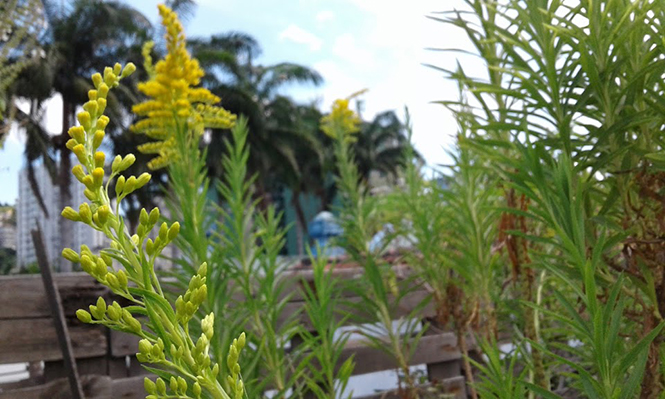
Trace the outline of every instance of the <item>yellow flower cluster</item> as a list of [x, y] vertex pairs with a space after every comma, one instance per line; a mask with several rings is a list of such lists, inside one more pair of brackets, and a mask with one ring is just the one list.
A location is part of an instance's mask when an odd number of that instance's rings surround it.
[[359, 131], [361, 121], [358, 115], [353, 111], [349, 107], [350, 100], [366, 92], [366, 90], [361, 90], [344, 99], [338, 99], [333, 104], [331, 113], [323, 117], [321, 121], [321, 128], [326, 134], [335, 139], [346, 136], [348, 140], [351, 139], [353, 134]]
[[[231, 128], [235, 122], [236, 116], [222, 108], [214, 105], [221, 100], [205, 88], [197, 87], [204, 72], [196, 59], [191, 58], [186, 49], [186, 42], [183, 28], [175, 12], [161, 4], [159, 10], [166, 33], [167, 55], [153, 66], [151, 57], [146, 57], [146, 66], [151, 76], [149, 81], [138, 84], [138, 89], [151, 99], [134, 106], [132, 112], [145, 118], [133, 125], [132, 130], [146, 135], [155, 141], [138, 147], [140, 152], [159, 155], [147, 165], [152, 169], [158, 169], [178, 160], [182, 153], [182, 149], [197, 144], [205, 128]], [[150, 44], [145, 47], [144, 55], [149, 54]]]

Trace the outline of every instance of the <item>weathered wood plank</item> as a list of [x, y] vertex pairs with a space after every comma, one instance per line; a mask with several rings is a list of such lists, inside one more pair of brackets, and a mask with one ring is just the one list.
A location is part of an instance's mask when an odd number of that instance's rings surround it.
[[[144, 380], [145, 376], [139, 376], [137, 377], [133, 377], [113, 380], [112, 387], [114, 395], [113, 399], [144, 399], [146, 395], [144, 388]], [[154, 380], [155, 376], [148, 376]]]
[[[0, 276], [0, 320], [4, 319], [35, 318], [50, 317], [51, 313], [43, 283], [40, 275], [31, 275], [27, 276]], [[66, 315], [73, 316], [78, 308], [85, 308], [96, 301], [97, 297], [107, 295], [109, 290], [85, 273], [70, 273], [66, 274], [58, 274], [54, 278], [59, 289], [63, 307]]]
[[[72, 397], [67, 379], [60, 379], [47, 384], [23, 389], [0, 392], [0, 399], [69, 399]], [[90, 375], [92, 376], [81, 376], [81, 382], [84, 394], [87, 399], [113, 399], [117, 397], [113, 393], [113, 385], [111, 377]]]
[[[419, 394], [422, 399], [437, 399], [441, 398], [441, 394], [446, 394], [451, 396], [455, 399], [466, 399], [466, 386], [464, 377], [460, 376], [448, 379], [435, 386], [428, 385], [419, 387], [420, 389]], [[400, 399], [401, 397], [396, 389], [362, 397], [358, 399]]]
[[[35, 361], [59, 360], [63, 358], [57, 339], [53, 319], [42, 318], [44, 319], [28, 319], [0, 320], [0, 364]], [[86, 358], [107, 355], [107, 343], [105, 331], [102, 327], [84, 325], [77, 321], [70, 326], [70, 332], [74, 354], [76, 358]]]

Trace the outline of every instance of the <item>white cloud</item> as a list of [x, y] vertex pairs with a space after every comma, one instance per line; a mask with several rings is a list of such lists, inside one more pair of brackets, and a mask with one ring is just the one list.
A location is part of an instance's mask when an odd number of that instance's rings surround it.
[[317, 51], [321, 49], [323, 42], [323, 40], [314, 34], [303, 29], [294, 24], [290, 24], [285, 30], [281, 32], [279, 36], [281, 40], [285, 40], [284, 39], [292, 41], [296, 43], [307, 45], [312, 51]]
[[328, 10], [323, 10], [316, 14], [315, 19], [320, 23], [322, 23], [334, 19], [335, 15], [332, 11]]
[[332, 50], [335, 55], [357, 66], [369, 69], [375, 67], [375, 63], [373, 58], [373, 54], [367, 47], [358, 45], [355, 38], [352, 34], [347, 33], [336, 38]]

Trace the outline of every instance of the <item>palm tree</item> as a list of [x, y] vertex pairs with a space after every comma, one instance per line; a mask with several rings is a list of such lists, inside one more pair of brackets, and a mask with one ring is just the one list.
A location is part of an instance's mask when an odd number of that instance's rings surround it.
[[[205, 39], [194, 39], [189, 42], [192, 53], [201, 63], [207, 73], [204, 85], [222, 98], [222, 106], [230, 111], [247, 117], [250, 131], [249, 144], [252, 149], [249, 162], [250, 171], [259, 175], [256, 184], [256, 195], [264, 206], [270, 202], [270, 193], [278, 188], [279, 176], [289, 173], [293, 175], [300, 174], [295, 148], [304, 142], [313, 142], [313, 132], [303, 128], [299, 123], [299, 115], [286, 113], [297, 107], [290, 98], [279, 94], [279, 90], [288, 84], [298, 83], [319, 85], [323, 80], [316, 71], [301, 65], [286, 62], [268, 66], [256, 65], [254, 60], [261, 54], [261, 48], [254, 38], [244, 33], [232, 32]], [[208, 167], [213, 177], [221, 176], [220, 155], [224, 149], [222, 135], [213, 134], [208, 145]]]
[[[65, 144], [69, 137], [67, 131], [73, 123], [77, 105], [87, 100], [87, 91], [92, 89], [88, 79], [91, 73], [114, 63], [137, 59], [141, 46], [151, 35], [152, 27], [148, 19], [129, 5], [115, 1], [87, 0], [76, 0], [66, 3], [43, 0], [44, 13], [47, 25], [46, 33], [40, 43], [46, 55], [42, 61], [27, 68], [14, 85], [13, 94], [30, 100], [30, 112], [18, 114], [17, 119], [25, 124], [28, 138], [26, 153], [29, 175], [33, 160], [42, 157], [57, 181], [60, 192], [60, 208], [71, 203], [70, 182], [71, 161]], [[48, 135], [41, 122], [44, 101], [57, 93], [61, 95], [63, 102], [61, 133], [47, 141]], [[126, 105], [136, 101], [130, 85], [124, 85], [109, 100], [108, 109], [112, 121], [128, 120]], [[71, 224], [59, 219], [60, 227], [61, 247], [68, 247], [71, 240]], [[123, 126], [109, 126], [108, 131], [123, 131]], [[53, 161], [58, 155], [59, 165], [55, 169]], [[70, 262], [63, 262], [63, 267], [70, 267]]]

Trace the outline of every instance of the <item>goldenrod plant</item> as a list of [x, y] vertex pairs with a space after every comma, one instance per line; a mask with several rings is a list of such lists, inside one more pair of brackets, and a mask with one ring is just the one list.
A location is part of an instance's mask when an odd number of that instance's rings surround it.
[[[229, 372], [220, 376], [220, 365], [209, 357], [209, 350], [214, 334], [215, 315], [209, 312], [200, 322], [200, 337], [190, 335], [190, 322], [200, 306], [207, 300], [207, 265], [204, 261], [190, 280], [186, 292], [176, 300], [174, 306], [168, 302], [154, 268], [155, 261], [165, 247], [177, 237], [180, 231], [180, 223], [160, 223], [154, 240], [148, 236], [159, 223], [160, 209], [142, 210], [139, 227], [133, 236], [128, 233], [123, 217], [118, 212], [121, 201], [128, 195], [148, 183], [151, 177], [148, 173], [127, 178], [118, 175], [135, 163], [134, 155], [116, 156], [112, 162], [109, 176], [105, 170], [105, 154], [98, 150], [105, 136], [104, 130], [110, 119], [104, 115], [109, 90], [118, 86], [120, 81], [135, 71], [135, 66], [129, 62], [124, 68], [119, 64], [105, 69], [103, 75], [96, 73], [91, 77], [95, 89], [88, 91], [89, 100], [77, 116], [80, 125], [69, 129], [70, 140], [66, 144], [80, 162], [71, 171], [78, 181], [86, 187], [84, 193], [90, 202], [83, 203], [77, 211], [67, 206], [61, 214], [69, 220], [84, 223], [105, 234], [112, 245], [95, 255], [87, 246], [82, 246], [79, 252], [69, 248], [63, 250], [63, 257], [73, 262], [80, 263], [83, 270], [108, 287], [112, 292], [128, 301], [130, 305], [122, 307], [117, 301], [107, 305], [102, 297], [88, 311], [81, 309], [76, 314], [82, 322], [101, 325], [141, 337], [136, 358], [158, 376], [156, 383], [146, 377], [145, 386], [149, 399], [173, 397], [188, 398], [240, 398], [245, 394], [237, 358], [246, 341], [244, 333], [230, 345], [226, 361]], [[162, 109], [154, 109], [159, 116], [164, 116], [159, 125], [162, 129], [178, 124], [167, 121]], [[109, 190], [115, 178], [116, 203], [110, 201]], [[226, 381], [227, 390], [223, 388], [220, 381]], [[181, 124], [181, 128], [193, 128]], [[165, 380], [169, 382], [168, 390]]]
[[336, 180], [341, 198], [340, 221], [344, 231], [339, 242], [353, 260], [363, 267], [364, 273], [356, 289], [362, 300], [360, 304], [356, 304], [360, 313], [367, 315], [358, 327], [371, 346], [387, 353], [394, 361], [402, 377], [399, 388], [403, 397], [410, 398], [418, 397], [415, 379], [409, 367], [411, 358], [425, 329], [419, 329], [421, 323], [417, 316], [426, 302], [422, 301], [418, 306], [414, 306], [410, 313], [401, 317], [393, 325], [394, 311], [400, 302], [414, 287], [410, 279], [399, 280], [390, 266], [381, 256], [391, 240], [387, 239], [375, 248], [370, 248], [370, 242], [382, 225], [378, 198], [369, 196], [367, 187], [361, 182], [351, 146], [355, 139], [354, 134], [359, 131], [360, 120], [357, 114], [349, 108], [349, 101], [361, 93], [357, 93], [348, 98], [336, 100], [329, 115], [322, 119], [321, 127], [324, 132], [335, 140], [334, 151], [338, 175]]

